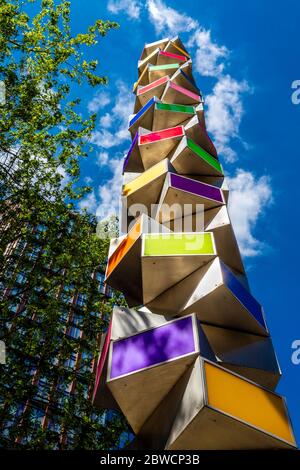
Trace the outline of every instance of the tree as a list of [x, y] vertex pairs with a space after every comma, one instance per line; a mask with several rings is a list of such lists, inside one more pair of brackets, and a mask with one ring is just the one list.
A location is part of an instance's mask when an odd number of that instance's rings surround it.
[[[78, 110], [79, 100], [73, 99], [74, 87], [87, 82], [91, 87], [107, 84], [107, 78], [97, 75], [97, 60], [85, 61], [84, 48], [93, 46], [112, 29], [118, 26], [114, 22], [98, 20], [86, 32], [73, 36], [70, 29], [70, 2], [63, 1], [43, 0], [39, 3], [39, 12], [33, 17], [27, 13], [32, 1], [12, 1], [2, 0], [0, 6], [0, 79], [5, 83], [5, 101], [0, 103], [0, 168], [1, 188], [0, 265], [2, 293], [1, 308], [2, 338], [7, 346], [7, 364], [1, 367], [0, 395], [1, 399], [0, 420], [2, 431], [1, 446], [17, 446], [21, 443], [28, 448], [104, 448], [118, 445], [119, 437], [127, 427], [119, 415], [111, 416], [109, 428], [104, 424], [102, 414], [94, 409], [89, 398], [95, 375], [90, 369], [91, 361], [97, 358], [100, 333], [106, 328], [112, 305], [124, 301], [115, 294], [109, 298], [101, 293], [101, 284], [94, 273], [101, 273], [107, 256], [108, 239], [96, 237], [96, 221], [90, 214], [76, 212], [76, 204], [91, 188], [79, 186], [80, 160], [89, 154], [87, 143], [95, 124], [96, 115], [82, 117]], [[54, 426], [37, 426], [43, 412], [45, 420]], [[82, 332], [79, 338], [68, 333], [72, 327]], [[68, 383], [73, 388], [71, 394], [65, 394]]]
[[41, 210], [46, 216], [49, 200], [58, 205], [68, 200], [67, 210], [91, 188], [78, 186], [80, 160], [87, 157], [87, 142], [95, 125], [96, 114], [84, 118], [77, 110], [79, 100], [70, 98], [74, 93], [74, 86], [81, 85], [86, 82], [93, 87], [107, 83], [107, 78], [96, 74], [97, 60], [85, 61], [83, 48], [96, 45], [99, 37], [105, 36], [110, 29], [118, 27], [116, 23], [98, 20], [85, 33], [72, 36], [70, 29], [70, 2], [63, 1], [57, 5], [53, 0], [42, 0], [40, 12], [32, 19], [25, 11], [25, 7], [33, 1], [11, 1], [3, 0], [0, 7], [0, 78], [5, 84], [5, 102], [0, 105], [0, 149], [1, 161], [0, 168], [2, 204], [9, 199], [9, 203], [3, 211], [4, 222], [12, 220], [12, 213], [27, 222], [29, 214], [33, 206], [37, 215]]

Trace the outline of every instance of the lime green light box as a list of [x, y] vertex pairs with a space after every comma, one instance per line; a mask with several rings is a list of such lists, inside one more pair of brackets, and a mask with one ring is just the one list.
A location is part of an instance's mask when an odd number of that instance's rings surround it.
[[205, 233], [180, 233], [158, 234], [146, 234], [144, 237], [144, 245], [143, 256], [156, 256], [181, 255], [209, 254], [214, 255], [215, 251], [213, 239], [211, 232]]

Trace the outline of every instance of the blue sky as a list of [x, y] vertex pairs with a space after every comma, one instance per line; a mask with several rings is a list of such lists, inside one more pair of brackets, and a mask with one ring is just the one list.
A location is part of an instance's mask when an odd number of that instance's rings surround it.
[[83, 30], [97, 18], [117, 20], [121, 27], [101, 40], [97, 52], [100, 73], [109, 75], [110, 83], [93, 95], [83, 87], [79, 91], [82, 102], [82, 112], [98, 111], [99, 115], [93, 141], [95, 150], [82, 166], [82, 177], [95, 188], [82, 204], [100, 217], [103, 206], [109, 211], [117, 205], [121, 183], [120, 176], [121, 162], [130, 144], [127, 121], [133, 105], [132, 85], [137, 78], [137, 62], [144, 44], [169, 35], [173, 36], [178, 33], [192, 56], [195, 78], [205, 97], [207, 124], [229, 179], [231, 190], [231, 215], [247, 268], [252, 292], [263, 305], [283, 374], [277, 391], [286, 396], [296, 435], [300, 443], [300, 365], [294, 365], [291, 360], [291, 343], [300, 337], [299, 288], [298, 266], [299, 262], [299, 210], [297, 202], [297, 173], [300, 169], [298, 143], [300, 107], [291, 103], [291, 82], [300, 78], [298, 28], [300, 5], [295, 1], [276, 2], [255, 0], [243, 2], [239, 0], [216, 1], [140, 0], [74, 0], [72, 18], [74, 33]]

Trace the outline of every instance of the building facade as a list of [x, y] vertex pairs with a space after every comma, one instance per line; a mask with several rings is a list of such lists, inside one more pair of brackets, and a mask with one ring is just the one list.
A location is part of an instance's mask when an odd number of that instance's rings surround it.
[[[83, 293], [75, 283], [70, 283], [70, 277], [62, 270], [58, 275], [54, 274], [62, 267], [53, 260], [43, 261], [43, 247], [48, 228], [39, 226], [32, 229], [31, 235], [27, 241], [18, 239], [7, 246], [4, 257], [7, 262], [1, 285], [1, 338], [5, 347], [6, 364], [0, 364], [1, 372], [0, 397], [0, 443], [3, 448], [50, 449], [68, 449], [79, 448], [88, 449], [105, 448], [111, 440], [111, 445], [117, 447], [127, 438], [126, 425], [117, 413], [109, 411], [100, 412], [91, 406], [91, 400], [101, 334], [106, 328], [110, 310], [114, 302], [113, 292], [104, 282], [104, 271], [102, 266], [89, 274], [90, 282]], [[111, 439], [108, 434], [108, 427], [115, 431], [115, 437]]]

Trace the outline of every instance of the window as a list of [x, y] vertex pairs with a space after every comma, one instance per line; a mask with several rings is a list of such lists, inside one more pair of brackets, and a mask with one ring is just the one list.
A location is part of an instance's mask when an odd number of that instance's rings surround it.
[[68, 330], [68, 336], [69, 336], [74, 339], [77, 339], [81, 337], [82, 330], [77, 327], [73, 326], [70, 326]]
[[30, 376], [34, 376], [37, 370], [35, 365], [33, 365], [28, 368], [28, 373]]
[[26, 367], [26, 371], [28, 375], [33, 376], [35, 373], [37, 369], [35, 364], [33, 364], [30, 360], [26, 359], [24, 361], [24, 366]]
[[111, 288], [110, 287], [106, 285], [106, 287], [105, 285], [106, 289], [105, 293], [108, 297], [112, 297], [113, 292]]
[[30, 414], [32, 425], [35, 429], [39, 428], [41, 426], [45, 415], [45, 411], [42, 409], [36, 408], [32, 408]]
[[46, 401], [48, 400], [51, 386], [46, 376], [42, 376], [44, 377], [40, 377], [37, 385], [38, 389], [37, 388], [36, 398], [39, 398]]
[[120, 435], [119, 439], [118, 448], [123, 448], [131, 442], [134, 438], [134, 434], [130, 432], [123, 431]]
[[74, 431], [68, 431], [67, 437], [66, 441], [68, 445], [73, 445], [75, 440], [76, 435]]
[[78, 327], [80, 327], [82, 324], [84, 317], [84, 315], [78, 313], [74, 313], [72, 317], [72, 324], [73, 324]]
[[30, 441], [30, 437], [28, 434], [27, 436], [23, 436], [18, 442], [19, 442], [19, 444], [25, 445]]
[[92, 352], [87, 350], [83, 350], [81, 354], [81, 358], [80, 365], [79, 370], [80, 368], [80, 372], [91, 372], [93, 368], [93, 362], [94, 356]]
[[107, 410], [103, 413], [104, 415], [106, 424], [107, 423], [109, 423], [114, 417], [118, 415], [118, 413], [116, 411], [112, 410]]
[[16, 286], [14, 286], [10, 291], [10, 296], [17, 296], [20, 291], [20, 288]]
[[97, 272], [95, 275], [95, 277], [99, 283], [99, 292], [103, 294], [106, 294], [106, 286], [104, 282], [105, 277], [103, 273], [101, 272]]
[[72, 285], [66, 286], [65, 285], [62, 293], [61, 296], [62, 301], [66, 303], [72, 303], [74, 292], [74, 288]]
[[17, 255], [21, 254], [21, 253], [25, 247], [26, 243], [25, 241], [21, 240], [19, 240], [16, 245], [14, 252]]
[[10, 412], [12, 415], [14, 419], [14, 421], [18, 421], [17, 420], [23, 413], [25, 409], [25, 405], [23, 404], [15, 404], [10, 407]]
[[64, 379], [60, 379], [57, 385], [56, 392], [57, 390], [58, 396], [58, 397], [56, 401], [59, 405], [63, 405], [65, 400], [69, 397], [72, 387], [72, 382], [67, 383]]
[[11, 303], [9, 307], [10, 312], [13, 314], [14, 314], [18, 311], [19, 305], [19, 303]]
[[26, 274], [24, 272], [20, 272], [20, 274], [19, 272], [16, 278], [16, 283], [21, 284], [21, 285], [25, 283], [27, 278], [26, 279]]
[[105, 278], [104, 274], [101, 272], [96, 272], [95, 277], [99, 282], [104, 282], [104, 278]]
[[60, 321], [64, 323], [67, 322], [69, 315], [69, 310], [66, 308], [62, 308], [61, 311], [60, 317]]
[[65, 361], [65, 367], [72, 369], [74, 369], [77, 359], [77, 353], [73, 353], [75, 352], [71, 353], [70, 357]]
[[93, 421], [102, 426], [104, 426], [106, 423], [106, 418], [105, 413], [107, 412], [103, 411], [105, 412], [100, 412], [98, 413], [94, 412], [91, 417]]
[[14, 423], [10, 420], [5, 420], [7, 421], [4, 421], [2, 429], [2, 434], [4, 438], [9, 438], [10, 432], [10, 428], [12, 427]]
[[100, 293], [105, 294], [106, 292], [106, 287], [104, 283], [105, 282], [100, 282], [99, 285], [99, 291]]
[[83, 387], [82, 393], [84, 398], [87, 400], [88, 400], [89, 396], [89, 386], [88, 384], [84, 384]]
[[49, 358], [48, 361], [48, 363], [54, 365], [54, 366], [58, 365], [59, 360], [58, 357], [58, 353], [57, 351], [57, 355], [54, 356]]
[[33, 290], [34, 290], [35, 293], [39, 293], [43, 291], [43, 287], [41, 286], [34, 286]]
[[79, 307], [83, 307], [86, 303], [86, 295], [80, 294], [78, 294], [76, 302], [76, 305]]
[[97, 317], [99, 316], [99, 312], [97, 311], [90, 311], [89, 314], [90, 316], [98, 318]]
[[10, 321], [5, 321], [5, 326], [6, 330], [10, 331], [11, 327], [12, 329], [12, 324], [14, 324]]
[[59, 423], [57, 421], [57, 417], [52, 417], [48, 419], [48, 428], [53, 431], [59, 433], [60, 433], [61, 429], [61, 427]]
[[40, 239], [42, 235], [46, 230], [46, 227], [44, 225], [40, 224], [36, 227], [36, 230], [35, 234], [37, 239]]
[[28, 258], [32, 261], [36, 260], [40, 251], [40, 247], [38, 245], [34, 245], [31, 250], [27, 254]]

